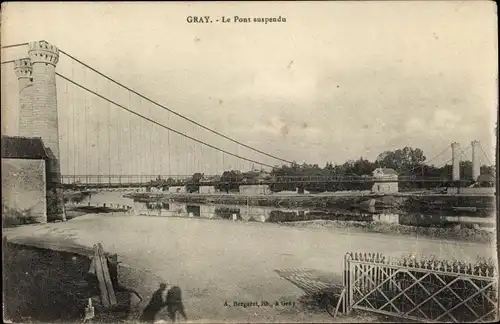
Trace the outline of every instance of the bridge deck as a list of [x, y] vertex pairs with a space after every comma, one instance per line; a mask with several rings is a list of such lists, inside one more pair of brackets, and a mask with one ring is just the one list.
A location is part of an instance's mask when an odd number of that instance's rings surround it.
[[[205, 186], [224, 185], [229, 185], [233, 184], [242, 185], [301, 185], [303, 184], [308, 185], [317, 184], [322, 185], [346, 183], [360, 184], [381, 183], [430, 183], [447, 184], [452, 183], [464, 186], [470, 185], [473, 181], [469, 179], [464, 179], [457, 181], [435, 177], [400, 176], [396, 179], [388, 177], [354, 176], [335, 176], [327, 177], [311, 176], [307, 177], [297, 176], [284, 176], [261, 180], [235, 179], [226, 179], [218, 181], [204, 181], [197, 184]], [[61, 177], [64, 186], [87, 187], [138, 187], [149, 186], [156, 182], [157, 176], [153, 176], [103, 175], [87, 175], [83, 176], [73, 175], [69, 176], [65, 175]], [[172, 178], [176, 182], [171, 185], [183, 185], [190, 184], [191, 177], [187, 176], [175, 176], [176, 178], [166, 176], [162, 179]]]

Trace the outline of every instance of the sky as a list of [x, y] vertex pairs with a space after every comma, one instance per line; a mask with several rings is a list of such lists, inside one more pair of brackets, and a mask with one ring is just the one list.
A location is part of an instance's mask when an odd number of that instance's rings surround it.
[[[497, 30], [495, 2], [485, 1], [420, 1], [396, 2], [369, 1], [371, 2], [181, 3], [2, 3], [2, 46], [44, 39], [142, 94], [182, 114], [237, 140], [287, 160], [325, 165], [327, 161], [338, 163], [363, 156], [373, 161], [381, 152], [409, 146], [421, 148], [428, 159], [440, 153], [454, 141], [465, 148], [474, 140], [479, 140], [490, 161], [494, 160], [494, 131], [497, 115]], [[139, 125], [128, 117], [108, 118], [107, 127], [87, 126], [86, 130], [72, 126], [88, 114], [81, 109], [94, 99], [61, 80], [57, 80], [63, 172], [81, 173], [95, 171], [89, 160], [90, 146], [103, 156], [112, 149], [116, 151], [113, 172], [133, 172], [135, 168], [146, 168], [129, 155], [147, 156], [148, 135], [154, 147], [160, 147], [160, 162], [148, 167], [151, 172], [166, 172], [175, 173], [190, 172], [202, 164], [206, 172], [216, 172], [213, 160], [222, 158], [206, 148], [192, 148], [193, 153], [208, 157], [188, 167], [178, 158], [185, 155], [182, 141], [171, 144], [176, 136], [156, 127], [141, 141], [135, 141]], [[175, 129], [193, 132], [193, 127], [164, 111], [111, 86], [62, 55], [57, 72], [114, 96], [115, 100], [139, 110]], [[2, 107], [2, 133], [16, 135], [18, 121], [17, 82], [10, 63], [2, 66]], [[285, 23], [236, 23], [188, 24], [187, 16], [211, 16], [212, 20], [236, 16], [244, 17], [286, 17]], [[195, 137], [254, 159], [275, 165], [277, 161], [224, 142], [210, 134], [193, 133]], [[103, 135], [93, 143], [73, 149], [74, 142], [111, 128], [106, 147]], [[22, 47], [2, 51], [2, 61], [24, 56]], [[105, 114], [102, 101], [91, 106], [94, 115]], [[432, 162], [438, 165], [452, 158], [449, 152]], [[167, 164], [167, 144], [178, 149], [170, 151]]]

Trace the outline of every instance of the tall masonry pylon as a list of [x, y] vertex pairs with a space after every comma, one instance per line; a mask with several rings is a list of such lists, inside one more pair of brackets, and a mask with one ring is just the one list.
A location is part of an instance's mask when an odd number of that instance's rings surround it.
[[59, 146], [58, 115], [55, 67], [59, 60], [59, 49], [45, 41], [36, 41], [29, 43], [28, 55], [31, 62], [33, 81], [31, 102], [32, 106], [32, 113], [31, 136], [36, 137], [41, 137], [46, 147], [49, 158], [47, 162], [47, 216], [48, 220], [66, 220], [61, 180]]
[[19, 93], [19, 105], [20, 109], [19, 118], [19, 135], [25, 137], [31, 137], [32, 123], [33, 122], [32, 118], [33, 114], [32, 105], [32, 92], [33, 88], [32, 67], [31, 61], [29, 58], [25, 58], [14, 61], [15, 65], [15, 72], [18, 79]]
[[460, 144], [455, 142], [451, 144], [452, 152], [452, 180], [455, 181], [459, 181], [460, 179], [460, 168], [461, 156], [459, 152], [460, 148]]
[[472, 175], [473, 181], [477, 181], [479, 176], [480, 176], [480, 166], [478, 150], [480, 145], [480, 142], [475, 140], [471, 142], [472, 152]]

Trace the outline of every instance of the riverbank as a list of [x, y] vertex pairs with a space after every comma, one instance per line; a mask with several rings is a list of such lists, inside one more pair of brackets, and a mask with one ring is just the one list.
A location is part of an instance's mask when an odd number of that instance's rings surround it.
[[324, 208], [335, 207], [341, 209], [349, 209], [355, 207], [363, 208], [367, 209], [376, 202], [380, 204], [396, 207], [407, 199], [404, 197], [398, 198], [387, 196], [371, 194], [370, 192], [349, 192], [347, 193], [308, 195], [289, 194], [255, 195], [231, 194], [199, 194], [195, 193], [183, 194], [155, 193], [133, 193], [125, 194], [124, 197], [143, 202], [167, 201], [170, 200], [178, 202], [204, 204], [211, 204], [242, 205], [284, 208], [298, 208], [302, 207], [311, 208]]
[[314, 229], [318, 228], [332, 230], [346, 231], [354, 233], [375, 233], [387, 235], [408, 237], [408, 239], [416, 239], [420, 238], [452, 240], [466, 242], [493, 244], [496, 239], [496, 230], [489, 231], [481, 228], [466, 228], [460, 226], [449, 228], [435, 227], [428, 227], [408, 226], [404, 225], [379, 222], [339, 221], [333, 220], [313, 220], [311, 221], [306, 221], [284, 222], [279, 224], [286, 226], [300, 228], [309, 228]]
[[447, 211], [454, 212], [457, 207], [468, 207], [468, 213], [475, 213], [479, 216], [487, 216], [494, 211], [495, 196], [468, 196], [421, 193], [417, 194], [406, 193], [381, 195], [363, 191], [353, 191], [311, 195], [313, 194], [302, 195], [298, 194], [282, 195], [278, 194], [262, 195], [222, 194], [202, 194], [194, 193], [184, 194], [178, 193], [174, 194], [168, 193], [133, 193], [125, 194], [124, 197], [143, 202], [173, 201], [186, 203], [205, 204], [218, 204], [241, 205], [284, 208], [332, 208], [348, 210], [353, 208], [365, 210], [375, 209], [393, 213], [417, 212], [440, 212]]

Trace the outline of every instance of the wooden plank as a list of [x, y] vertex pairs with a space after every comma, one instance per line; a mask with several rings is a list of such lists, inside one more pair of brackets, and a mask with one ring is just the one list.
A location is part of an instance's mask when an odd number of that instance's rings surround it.
[[99, 288], [101, 295], [101, 301], [104, 307], [108, 308], [111, 304], [109, 298], [108, 292], [107, 291], [107, 287], [105, 282], [104, 275], [102, 267], [102, 263], [100, 260], [99, 250], [98, 245], [94, 245], [94, 251], [95, 269], [96, 275], [98, 280]]
[[98, 246], [99, 258], [102, 268], [104, 282], [105, 284], [109, 302], [111, 306], [113, 306], [117, 304], [116, 296], [114, 290], [110, 276], [106, 257], [104, 253], [103, 247], [101, 243], [98, 243]]

